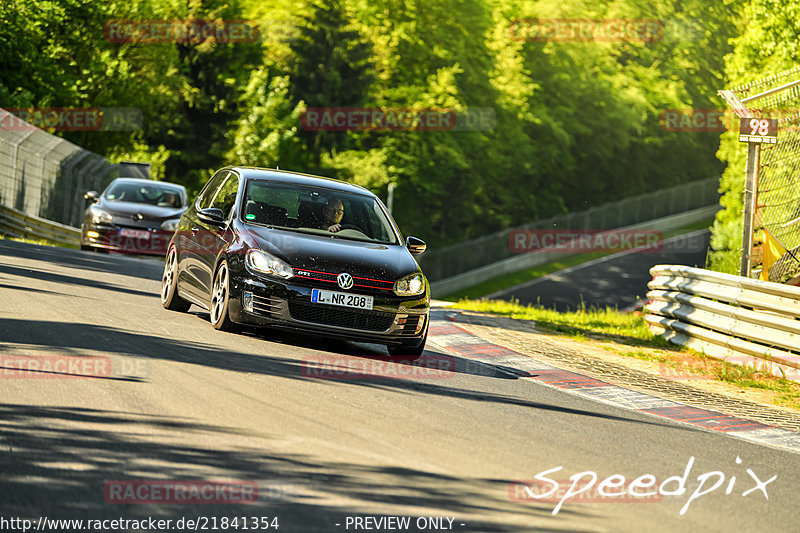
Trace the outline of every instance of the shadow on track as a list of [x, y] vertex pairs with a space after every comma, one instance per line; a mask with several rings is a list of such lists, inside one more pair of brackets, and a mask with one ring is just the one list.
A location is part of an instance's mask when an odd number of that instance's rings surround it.
[[[15, 345], [30, 345], [56, 349], [73, 356], [80, 355], [81, 351], [104, 352], [116, 358], [127, 356], [177, 362], [243, 373], [249, 373], [309, 381], [327, 385], [339, 384], [418, 393], [546, 410], [623, 422], [676, 428], [676, 426], [654, 420], [644, 420], [533, 402], [511, 396], [445, 386], [446, 371], [439, 380], [406, 379], [399, 369], [396, 376], [343, 379], [335, 375], [315, 374], [320, 356], [331, 356], [335, 362], [343, 355], [326, 352], [329, 343], [292, 339], [292, 344], [310, 348], [313, 354], [299, 359], [239, 352], [216, 345], [170, 339], [91, 324], [60, 322], [48, 322], [13, 319], [0, 319], [0, 337], [7, 345], [0, 344], [0, 356], [16, 356]], [[406, 365], [415, 363], [391, 360], [385, 364]], [[458, 358], [464, 364], [473, 363], [483, 369], [486, 365]], [[429, 356], [450, 357], [429, 350]], [[451, 374], [459, 372], [457, 365]]]
[[[4, 515], [32, 518], [44, 515], [51, 519], [144, 519], [151, 515], [159, 519], [204, 516], [262, 516], [279, 517], [280, 530], [314, 533], [340, 530], [335, 524], [344, 524], [346, 516], [364, 516], [353, 506], [414, 506], [458, 516], [467, 513], [496, 512], [513, 513], [539, 523], [550, 518], [551, 504], [516, 503], [509, 499], [509, 480], [460, 478], [413, 469], [387, 466], [371, 467], [345, 462], [320, 462], [304, 454], [270, 454], [268, 436], [261, 436], [266, 444], [257, 451], [245, 449], [234, 451], [214, 449], [213, 439], [238, 433], [232, 428], [203, 425], [189, 420], [75, 407], [42, 407], [0, 403], [0, 426], [2, 434], [0, 493]], [[258, 489], [254, 503], [220, 505], [175, 503], [119, 504], [107, 500], [103, 489], [108, 481], [182, 481], [199, 480], [255, 483]], [[455, 528], [462, 531], [504, 532], [512, 530], [491, 521], [482, 521]], [[560, 515], [591, 516], [590, 510], [563, 509]], [[536, 528], [546, 532], [563, 531], [552, 517], [554, 527]], [[368, 513], [372, 516], [387, 516], [382, 513]]]

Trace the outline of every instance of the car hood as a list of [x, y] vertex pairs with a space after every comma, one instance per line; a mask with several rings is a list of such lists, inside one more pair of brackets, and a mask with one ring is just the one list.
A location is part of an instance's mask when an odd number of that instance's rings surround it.
[[391, 245], [342, 239], [248, 225], [247, 233], [253, 241], [250, 246], [259, 248], [284, 260], [295, 269], [306, 269], [334, 273], [347, 272], [352, 275], [393, 281], [421, 269], [406, 247], [399, 245]]
[[110, 202], [103, 200], [98, 205], [99, 208], [107, 212], [113, 216], [129, 217], [141, 214], [143, 220], [162, 221], [175, 218], [179, 218], [186, 208], [180, 208], [157, 206], [148, 204], [140, 203], [117, 201]]

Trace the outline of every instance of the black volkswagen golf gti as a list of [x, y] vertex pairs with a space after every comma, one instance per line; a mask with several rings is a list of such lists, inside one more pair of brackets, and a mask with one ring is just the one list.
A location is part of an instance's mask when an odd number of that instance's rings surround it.
[[364, 188], [336, 180], [284, 171], [254, 168], [230, 167], [218, 171], [183, 215], [167, 250], [161, 297], [164, 308], [186, 312], [192, 303], [209, 310], [213, 327], [230, 331], [237, 324], [278, 327], [387, 345], [391, 355], [422, 355], [427, 336], [431, 288], [414, 256], [423, 253], [427, 245], [415, 236], [404, 239], [379, 198]]

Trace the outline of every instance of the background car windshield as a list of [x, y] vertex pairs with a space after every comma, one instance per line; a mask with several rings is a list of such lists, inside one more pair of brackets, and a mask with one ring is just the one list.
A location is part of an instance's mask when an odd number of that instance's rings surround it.
[[[334, 190], [258, 180], [249, 180], [244, 200], [243, 217], [247, 222], [272, 226], [278, 228], [323, 235], [335, 235], [340, 238], [392, 244], [396, 244], [398, 240], [387, 217], [375, 198], [369, 196], [342, 192]], [[329, 217], [336, 216], [330, 211], [343, 211], [339, 221], [340, 231], [331, 233], [328, 228], [337, 222]]]
[[179, 190], [174, 188], [157, 185], [119, 182], [112, 185], [106, 193], [105, 198], [112, 201], [121, 201], [154, 205], [164, 207], [171, 207], [178, 208], [183, 206], [181, 195]]

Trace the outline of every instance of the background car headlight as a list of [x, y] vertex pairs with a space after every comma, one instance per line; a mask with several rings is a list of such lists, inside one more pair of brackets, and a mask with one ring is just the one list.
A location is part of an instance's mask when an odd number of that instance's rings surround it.
[[170, 219], [163, 222], [160, 227], [161, 230], [169, 231], [171, 232], [176, 230], [179, 224], [180, 219]]
[[276, 276], [286, 279], [291, 279], [294, 275], [292, 267], [280, 259], [272, 255], [260, 250], [254, 250], [250, 249], [247, 253], [245, 262], [248, 269], [259, 273]]
[[407, 276], [395, 282], [393, 290], [396, 295], [403, 296], [410, 296], [422, 294], [425, 290], [425, 284], [423, 276], [421, 273], [417, 273]]
[[90, 211], [92, 215], [92, 223], [97, 224], [104, 223], [109, 224], [113, 222], [113, 217], [108, 213], [100, 209], [95, 207], [91, 207]]

